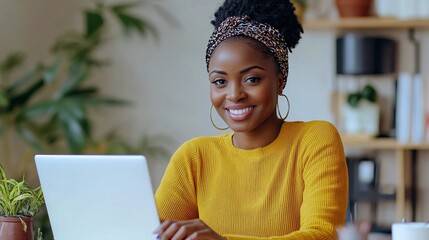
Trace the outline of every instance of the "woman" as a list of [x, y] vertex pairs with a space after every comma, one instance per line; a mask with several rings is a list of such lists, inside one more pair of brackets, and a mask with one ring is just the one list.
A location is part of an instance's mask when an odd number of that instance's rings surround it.
[[278, 100], [288, 100], [283, 93], [288, 74], [288, 52], [298, 43], [302, 29], [294, 13], [294, 9], [289, 0], [226, 0], [216, 13], [213, 23], [216, 29], [209, 40], [206, 56], [212, 106], [233, 132], [218, 136], [195, 138], [183, 144], [172, 157], [163, 179], [156, 193], [156, 200], [160, 217], [163, 222], [156, 231], [160, 239], [250, 240], [261, 239], [337, 239], [336, 228], [345, 223], [348, 190], [347, 169], [341, 140], [335, 128], [329, 123], [321, 121], [303, 122], [286, 122], [278, 110]]

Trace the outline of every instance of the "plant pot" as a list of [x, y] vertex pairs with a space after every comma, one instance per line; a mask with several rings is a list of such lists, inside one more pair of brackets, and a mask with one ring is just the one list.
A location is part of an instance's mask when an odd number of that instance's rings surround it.
[[362, 100], [357, 107], [353, 107], [346, 103], [343, 107], [345, 130], [346, 135], [364, 136], [371, 137], [375, 137], [379, 132], [379, 124], [380, 108], [378, 104], [370, 102], [366, 100]]
[[362, 17], [369, 16], [370, 12], [370, 8], [371, 6], [372, 0], [336, 0], [336, 5], [340, 16], [343, 17]]
[[[17, 217], [0, 217], [0, 239], [3, 240], [33, 240], [32, 223], [32, 218], [25, 217], [21, 217], [21, 219]], [[27, 231], [24, 231], [24, 226], [21, 220], [25, 223], [27, 227]]]

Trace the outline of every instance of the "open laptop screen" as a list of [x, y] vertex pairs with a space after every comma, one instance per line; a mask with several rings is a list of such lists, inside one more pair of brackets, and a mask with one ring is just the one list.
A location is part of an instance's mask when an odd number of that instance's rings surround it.
[[44, 195], [53, 233], [56, 240], [94, 240], [125, 239], [129, 240], [156, 239], [156, 237], [152, 232], [160, 224], [154, 199], [146, 158], [139, 155], [36, 155], [35, 159], [38, 174]]

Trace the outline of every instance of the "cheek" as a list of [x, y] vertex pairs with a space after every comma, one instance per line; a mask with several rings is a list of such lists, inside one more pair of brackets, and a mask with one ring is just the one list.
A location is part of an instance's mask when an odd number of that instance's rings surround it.
[[254, 98], [260, 99], [258, 100], [265, 103], [274, 104], [275, 106], [277, 99], [277, 89], [274, 87], [267, 87], [260, 89], [257, 91], [253, 92], [253, 94]]
[[221, 90], [214, 88], [216, 87], [211, 87], [210, 90], [210, 99], [213, 105], [217, 108], [222, 105], [223, 102], [225, 98], [225, 92], [224, 94]]

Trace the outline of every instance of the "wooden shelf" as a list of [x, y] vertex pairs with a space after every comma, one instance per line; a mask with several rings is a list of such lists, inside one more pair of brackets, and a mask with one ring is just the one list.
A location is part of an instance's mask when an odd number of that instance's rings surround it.
[[308, 29], [309, 30], [342, 30], [350, 30], [357, 29], [355, 30], [382, 29], [410, 29], [425, 28], [429, 28], [429, 19], [402, 20], [399, 20], [395, 18], [364, 17], [363, 17], [359, 17], [355, 18], [347, 18], [328, 20], [319, 20], [305, 21], [303, 24], [304, 30]]
[[342, 140], [345, 147], [346, 148], [372, 149], [375, 150], [429, 150], [429, 143], [423, 143], [419, 144], [411, 143], [400, 143], [395, 140], [397, 139], [389, 138], [366, 138], [342, 136]]

